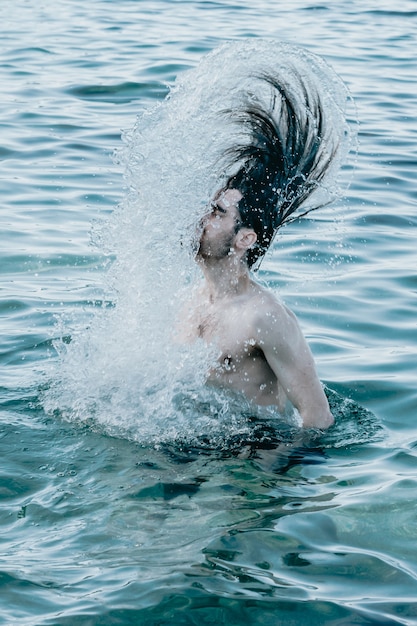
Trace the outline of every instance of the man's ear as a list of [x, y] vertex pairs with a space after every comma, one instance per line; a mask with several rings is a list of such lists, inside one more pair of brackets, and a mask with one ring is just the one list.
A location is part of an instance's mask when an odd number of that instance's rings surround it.
[[245, 251], [252, 247], [255, 243], [257, 239], [257, 236], [254, 230], [249, 228], [240, 228], [236, 236], [235, 244], [238, 249]]

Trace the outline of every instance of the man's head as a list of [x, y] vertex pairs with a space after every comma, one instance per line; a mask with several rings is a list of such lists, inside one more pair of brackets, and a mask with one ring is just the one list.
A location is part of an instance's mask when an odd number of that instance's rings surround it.
[[242, 222], [239, 209], [239, 205], [242, 200], [242, 193], [236, 189], [224, 189], [216, 194], [210, 207], [210, 211], [204, 216], [201, 222], [201, 233], [197, 257], [207, 262], [212, 261], [219, 261], [234, 254], [237, 260], [246, 259], [246, 254], [256, 242], [257, 236], [253, 228], [245, 226]]

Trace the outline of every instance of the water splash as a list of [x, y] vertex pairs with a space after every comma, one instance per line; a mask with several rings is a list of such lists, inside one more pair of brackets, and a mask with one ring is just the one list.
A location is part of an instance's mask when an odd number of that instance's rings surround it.
[[176, 321], [188, 289], [199, 277], [191, 249], [196, 226], [211, 197], [230, 173], [223, 169], [222, 156], [236, 138], [225, 111], [240, 105], [248, 93], [260, 100], [269, 100], [271, 94], [263, 91], [256, 76], [266, 72], [282, 75], [293, 94], [300, 90], [297, 75], [322, 93], [329, 127], [341, 138], [345, 147], [335, 161], [327, 183], [316, 192], [322, 201], [338, 193], [334, 175], [349, 144], [344, 110], [347, 99], [346, 88], [324, 61], [312, 54], [287, 44], [257, 39], [226, 44], [203, 58], [199, 65], [179, 78], [167, 98], [141, 116], [132, 130], [124, 135], [124, 147], [117, 156], [124, 169], [129, 191], [109, 220], [101, 227], [98, 238], [104, 249], [116, 257], [108, 275], [108, 298], [114, 305], [110, 307], [98, 307], [88, 328], [80, 328], [73, 333], [71, 342], [58, 341], [59, 366], [54, 373], [54, 380], [45, 395], [44, 406], [49, 413], [58, 413], [67, 419], [94, 423], [109, 433], [154, 443], [179, 437], [191, 437], [207, 433], [214, 440], [218, 433], [247, 433], [251, 428], [242, 403], [232, 401], [229, 394], [219, 394], [205, 388], [205, 374], [217, 355], [201, 341], [190, 347], [181, 345], [174, 340]]

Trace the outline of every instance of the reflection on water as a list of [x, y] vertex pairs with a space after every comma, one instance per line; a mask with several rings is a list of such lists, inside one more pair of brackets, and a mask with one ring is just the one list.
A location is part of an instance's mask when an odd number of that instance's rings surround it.
[[[388, 487], [391, 476], [380, 474], [381, 458], [376, 447], [366, 444], [327, 449], [317, 437], [313, 442], [271, 444], [271, 440], [243, 442], [231, 450], [204, 450], [173, 444], [154, 449], [99, 435], [91, 430], [40, 418], [35, 424], [19, 417], [17, 409], [15, 423], [4, 431], [3, 444], [8, 461], [0, 484], [7, 508], [3, 524], [12, 543], [18, 571], [3, 576], [2, 585], [10, 612], [18, 610], [13, 590], [19, 590], [18, 603], [33, 613], [38, 612], [34, 598], [48, 598], [50, 619], [63, 603], [79, 612], [81, 623], [101, 604], [100, 618], [110, 625], [124, 606], [126, 624], [133, 618], [165, 623], [182, 610], [188, 621], [200, 609], [207, 620], [221, 606], [223, 616], [231, 615], [236, 623], [244, 623], [256, 608], [254, 622], [269, 615], [283, 602], [301, 624], [308, 600], [313, 623], [321, 623], [323, 611], [334, 619], [357, 613], [345, 603], [355, 603], [366, 580], [367, 594], [382, 603], [386, 586], [405, 600], [412, 591], [414, 580], [405, 552], [403, 559], [394, 561], [387, 552], [384, 537], [372, 531], [376, 525], [405, 545], [412, 534], [411, 519], [399, 529], [396, 510], [413, 512], [404, 502], [416, 484], [412, 477], [398, 485], [396, 500], [386, 504], [369, 503], [369, 489]], [[51, 459], [48, 450], [51, 436], [61, 443]], [[358, 617], [370, 610], [361, 602], [357, 610]], [[69, 615], [58, 622], [72, 623]], [[396, 460], [405, 469], [405, 458]], [[112, 608], [104, 609], [110, 597]]]

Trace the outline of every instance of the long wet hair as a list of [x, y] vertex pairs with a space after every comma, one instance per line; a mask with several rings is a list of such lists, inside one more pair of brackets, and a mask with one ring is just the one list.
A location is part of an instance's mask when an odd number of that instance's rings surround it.
[[271, 88], [271, 98], [269, 108], [251, 96], [242, 107], [228, 113], [238, 125], [241, 140], [228, 150], [225, 155], [232, 167], [238, 170], [228, 178], [224, 188], [239, 190], [243, 196], [238, 205], [242, 225], [253, 229], [257, 235], [257, 242], [248, 252], [247, 258], [248, 266], [252, 267], [262, 259], [279, 228], [322, 205], [308, 207], [303, 213], [294, 215], [303, 202], [317, 189], [326, 173], [338, 149], [338, 141], [329, 129], [320, 95], [315, 89], [310, 94], [302, 77], [298, 75], [299, 90], [297, 94], [272, 75], [266, 74], [257, 77]]

